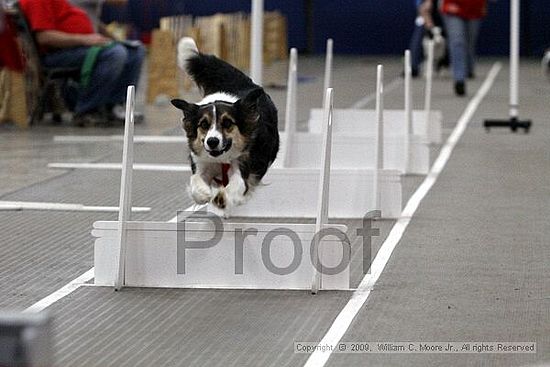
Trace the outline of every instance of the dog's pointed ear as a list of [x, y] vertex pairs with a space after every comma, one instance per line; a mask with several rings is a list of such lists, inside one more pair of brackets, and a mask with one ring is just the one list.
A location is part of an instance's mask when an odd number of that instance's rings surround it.
[[172, 99], [171, 101], [172, 105], [181, 110], [182, 110], [185, 118], [188, 118], [197, 112], [199, 108], [199, 106], [195, 104], [189, 103], [187, 101], [179, 99]]
[[240, 106], [241, 107], [247, 111], [252, 112], [257, 111], [258, 105], [258, 101], [261, 96], [261, 95], [265, 93], [262, 88], [256, 88], [252, 90], [245, 96], [238, 101], [237, 102]]

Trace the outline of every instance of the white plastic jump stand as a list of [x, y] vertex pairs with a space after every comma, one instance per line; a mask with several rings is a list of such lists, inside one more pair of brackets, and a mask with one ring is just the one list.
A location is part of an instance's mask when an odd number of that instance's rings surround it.
[[381, 202], [379, 186], [380, 186], [379, 177], [379, 173], [384, 167], [384, 114], [384, 95], [383, 80], [384, 74], [382, 65], [377, 65], [377, 72], [376, 98], [377, 132], [378, 139], [376, 139], [375, 161], [376, 161], [374, 178], [373, 183], [374, 209], [377, 210], [381, 210]]
[[[424, 109], [427, 123], [429, 123], [431, 116], [432, 89], [433, 79], [434, 53], [434, 49], [435, 45], [433, 40], [428, 40], [427, 45], [427, 57], [425, 65], [425, 73], [426, 79], [425, 90], [425, 94]], [[414, 132], [414, 126], [413, 128], [413, 134]]]
[[409, 138], [404, 141], [406, 142], [405, 149], [408, 153], [406, 154], [405, 173], [411, 173], [411, 165], [412, 158], [410, 157], [411, 153], [411, 149], [410, 136], [413, 135], [413, 125], [412, 102], [412, 93], [411, 82], [412, 78], [411, 55], [410, 50], [406, 50], [404, 60], [404, 105], [405, 113], [406, 129], [406, 133]]
[[257, 85], [262, 85], [263, 72], [263, 34], [264, 0], [252, 0], [251, 9], [251, 43], [250, 73], [250, 77]]
[[425, 68], [425, 78], [426, 76], [425, 93], [424, 110], [413, 110], [413, 134], [418, 135], [425, 136], [431, 144], [441, 144], [442, 140], [442, 133], [441, 129], [442, 121], [442, 114], [440, 110], [436, 111], [432, 110], [433, 72], [434, 66], [434, 52], [435, 44], [433, 40], [428, 40], [427, 57]]
[[132, 196], [133, 158], [134, 112], [135, 104], [135, 86], [129, 86], [127, 90], [124, 139], [122, 162], [121, 182], [120, 191], [119, 214], [117, 230], [117, 237], [118, 253], [115, 253], [115, 258], [118, 259], [118, 264], [115, 283], [115, 290], [119, 290], [124, 286], [125, 274], [125, 267], [127, 244], [127, 223], [131, 218], [131, 213], [130, 209], [132, 205], [131, 194]]
[[532, 122], [529, 120], [519, 120], [519, 74], [520, 40], [520, 0], [511, 0], [510, 5], [511, 5], [510, 34], [510, 88], [509, 111], [509, 119], [499, 120], [484, 120], [484, 126], [488, 132], [491, 127], [501, 127], [510, 128], [513, 133], [519, 129], [523, 129], [525, 133], [529, 132]]
[[[194, 214], [188, 216], [182, 221], [160, 222], [148, 222], [128, 221], [127, 209], [131, 203], [132, 143], [132, 120], [127, 111], [125, 134], [124, 167], [122, 176], [120, 221], [94, 222], [92, 234], [96, 239], [94, 245], [95, 284], [103, 286], [128, 287], [271, 289], [305, 289], [315, 292], [320, 289], [349, 290], [349, 272], [350, 252], [349, 241], [345, 237], [346, 225], [327, 225], [328, 182], [330, 161], [325, 159], [325, 170], [317, 170], [319, 186], [310, 188], [318, 194], [319, 199], [317, 220], [315, 224], [249, 223], [231, 223], [216, 217]], [[338, 267], [340, 271], [336, 273], [317, 272], [314, 263], [321, 269]], [[329, 127], [327, 127], [325, 156], [330, 157], [330, 146]], [[319, 228], [328, 231], [319, 235]], [[332, 99], [332, 89], [328, 95]]]
[[[329, 88], [332, 88], [332, 79], [333, 57], [333, 39], [329, 38], [326, 43], [326, 54], [325, 65], [323, 91], [325, 91]], [[323, 96], [323, 103], [327, 102], [325, 96]], [[324, 108], [324, 103], [323, 106]]]
[[290, 51], [288, 73], [285, 118], [285, 126], [280, 143], [281, 145], [280, 150], [282, 153], [281, 159], [276, 160], [273, 165], [274, 168], [281, 168], [287, 166], [290, 159], [289, 154], [290, 150], [286, 147], [292, 144], [292, 136], [295, 134], [297, 118], [297, 70], [298, 54], [296, 48], [292, 48]]
[[[323, 137], [321, 171], [317, 203], [317, 213], [315, 229], [316, 233], [320, 233], [328, 223], [328, 213], [330, 181], [331, 160], [332, 120], [333, 96], [333, 89], [328, 87], [323, 104], [325, 106], [324, 111], [324, 117], [325, 125]], [[318, 270], [320, 265], [319, 258], [321, 254], [320, 241], [316, 238], [311, 258], [314, 264], [314, 269], [313, 273], [311, 290], [313, 294], [316, 294], [320, 288], [321, 274]]]

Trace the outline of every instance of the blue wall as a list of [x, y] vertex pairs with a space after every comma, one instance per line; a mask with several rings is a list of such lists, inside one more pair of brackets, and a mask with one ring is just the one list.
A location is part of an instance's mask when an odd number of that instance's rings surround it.
[[334, 38], [334, 49], [336, 53], [367, 54], [401, 54], [408, 44], [414, 26], [415, 12], [413, 0], [325, 0], [314, 2], [314, 22], [315, 48], [316, 52], [322, 52], [325, 48], [325, 38]]
[[[332, 37], [335, 41], [335, 52], [343, 54], [401, 54], [408, 45], [416, 14], [413, 0], [313, 0], [313, 17], [312, 21], [314, 38], [313, 43], [314, 51], [319, 53], [324, 52], [326, 38]], [[130, 21], [142, 31], [149, 31], [158, 25], [158, 19], [163, 16], [179, 14], [208, 15], [220, 12], [250, 11], [250, 0], [130, 0], [127, 10], [107, 8], [104, 13], [104, 20], [108, 21], [118, 19]], [[539, 56], [546, 47], [550, 46], [550, 0], [531, 0], [522, 2], [522, 54]], [[481, 54], [492, 55], [503, 55], [508, 53], [509, 35], [509, 0], [489, 1], [489, 12], [481, 27], [478, 49]], [[306, 24], [306, 12], [303, 0], [265, 0], [266, 10], [279, 10], [287, 16], [289, 28], [289, 46], [303, 50], [307, 47]]]

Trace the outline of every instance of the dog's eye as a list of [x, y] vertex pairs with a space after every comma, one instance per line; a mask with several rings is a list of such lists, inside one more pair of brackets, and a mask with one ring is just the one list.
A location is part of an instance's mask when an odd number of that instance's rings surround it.
[[221, 124], [223, 126], [221, 127], [226, 129], [231, 127], [233, 124], [233, 120], [232, 120], [228, 118], [223, 118]]
[[209, 128], [209, 121], [208, 123], [207, 119], [203, 119], [199, 121], [199, 127], [206, 130]]

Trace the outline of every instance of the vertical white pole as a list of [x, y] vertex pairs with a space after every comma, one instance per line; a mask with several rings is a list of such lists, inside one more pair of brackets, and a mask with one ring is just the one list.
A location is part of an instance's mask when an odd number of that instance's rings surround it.
[[135, 88], [132, 84], [127, 90], [125, 125], [123, 149], [122, 166], [120, 193], [119, 209], [118, 228], [117, 238], [119, 246], [118, 270], [115, 285], [115, 290], [119, 290], [124, 286], [125, 280], [125, 271], [127, 232], [127, 223], [130, 219], [131, 214], [132, 200], [133, 151], [134, 121], [135, 95]]
[[[315, 229], [315, 233], [319, 233], [328, 222], [329, 195], [330, 183], [331, 155], [332, 133], [333, 88], [328, 88], [325, 95], [323, 120], [324, 124], [323, 147], [323, 153], [320, 172], [319, 189], [317, 207], [317, 215]], [[320, 253], [319, 247], [321, 242], [318, 240], [311, 244], [314, 248], [311, 254], [313, 266], [313, 272], [311, 292], [316, 295], [321, 286], [321, 275], [317, 270], [320, 265], [319, 261]]]
[[428, 52], [426, 64], [426, 77], [425, 98], [424, 109], [425, 111], [426, 127], [429, 126], [430, 117], [431, 113], [432, 91], [433, 77], [434, 51], [434, 41], [429, 39], [428, 44]]
[[255, 83], [262, 86], [263, 51], [263, 22], [264, 0], [252, 0], [252, 6], [251, 13], [252, 11], [251, 28], [251, 51], [250, 72], [250, 76]]
[[[326, 43], [326, 57], [325, 64], [324, 81], [323, 94], [327, 89], [332, 87], [332, 76], [333, 54], [333, 40], [329, 38]], [[326, 100], [323, 95], [323, 102], [327, 101]]]
[[374, 207], [373, 210], [380, 210], [380, 193], [379, 172], [384, 168], [384, 133], [383, 129], [384, 127], [383, 114], [384, 108], [383, 93], [384, 95], [383, 86], [383, 81], [384, 73], [382, 65], [378, 65], [377, 68], [376, 102], [377, 129], [376, 140], [376, 152], [375, 150], [376, 158], [376, 166], [374, 171], [373, 186]]
[[405, 173], [409, 172], [410, 142], [410, 135], [412, 132], [412, 97], [411, 82], [412, 74], [411, 59], [411, 55], [410, 50], [405, 50], [405, 65], [404, 69], [405, 79], [405, 102], [406, 126], [406, 158]]
[[519, 115], [519, 97], [518, 93], [519, 81], [519, 50], [520, 22], [520, 0], [511, 0], [511, 13], [510, 36], [510, 117], [513, 119], [517, 119]]
[[285, 126], [284, 135], [285, 137], [283, 151], [283, 167], [289, 167], [292, 142], [291, 144], [292, 137], [296, 130], [297, 110], [297, 58], [298, 56], [296, 48], [292, 48], [290, 52], [287, 88], [285, 119]]

